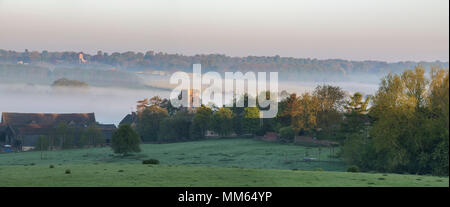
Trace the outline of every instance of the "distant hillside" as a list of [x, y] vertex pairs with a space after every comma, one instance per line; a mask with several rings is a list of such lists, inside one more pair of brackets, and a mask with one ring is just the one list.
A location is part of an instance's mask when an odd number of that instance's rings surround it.
[[262, 56], [232, 57], [220, 54], [215, 54], [188, 56], [176, 54], [158, 53], [151, 51], [145, 53], [135, 52], [114, 53], [110, 54], [99, 51], [96, 55], [82, 53], [83, 58], [86, 62], [80, 63], [80, 52], [46, 52], [29, 51], [21, 52], [0, 50], [0, 62], [14, 64], [21, 63], [35, 65], [49, 65], [55, 67], [70, 67], [89, 68], [93, 69], [98, 68], [112, 68], [124, 71], [134, 71], [156, 70], [168, 72], [183, 71], [189, 72], [192, 71], [192, 64], [198, 63], [202, 64], [203, 71], [216, 71], [220, 72], [233, 71], [240, 71], [244, 72], [251, 71], [276, 71], [280, 72], [280, 78], [291, 80], [334, 81], [351, 81], [355, 79], [360, 79], [359, 75], [365, 75], [361, 78], [378, 81], [380, 77], [390, 72], [399, 73], [406, 69], [411, 69], [416, 65], [420, 64], [427, 68], [435, 65], [439, 67], [448, 68], [448, 62], [411, 62], [413, 61], [391, 63], [380, 61], [353, 61], [338, 59], [332, 59], [322, 60], [306, 58], [298, 58], [274, 56]]

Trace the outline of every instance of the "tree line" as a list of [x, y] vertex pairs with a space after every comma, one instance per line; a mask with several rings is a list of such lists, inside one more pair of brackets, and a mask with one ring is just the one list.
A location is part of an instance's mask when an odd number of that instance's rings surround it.
[[85, 69], [78, 66], [70, 68], [72, 67], [63, 66], [52, 69], [43, 66], [33, 65], [0, 64], [0, 79], [1, 83], [19, 83], [50, 84], [59, 79], [64, 78], [81, 81], [93, 86], [111, 86], [134, 87], [142, 87], [143, 85], [141, 79], [135, 74], [123, 71], [118, 71], [99, 69]]
[[[389, 63], [381, 61], [350, 61], [339, 59], [332, 59], [322, 60], [306, 58], [281, 57], [277, 55], [273, 56], [260, 56], [232, 57], [221, 54], [206, 54], [189, 56], [178, 54], [169, 54], [150, 50], [144, 53], [130, 51], [121, 53], [117, 52], [109, 53], [99, 51], [94, 55], [82, 53], [84, 58], [90, 66], [105, 66], [118, 68], [131, 71], [140, 71], [149, 69], [154, 70], [160, 70], [169, 72], [182, 71], [188, 72], [192, 70], [192, 64], [200, 63], [205, 71], [215, 71], [219, 72], [236, 71], [240, 71], [244, 72], [251, 71], [276, 71], [281, 72], [280, 76], [284, 78], [289, 78], [295, 75], [297, 81], [299, 77], [305, 79], [318, 78], [313, 74], [333, 74], [337, 77], [344, 77], [353, 74], [357, 75], [366, 74], [372, 74], [383, 75], [390, 72], [398, 73], [402, 72], [405, 68], [412, 68], [418, 63], [428, 68], [432, 65], [438, 65], [441, 67], [448, 67], [448, 62], [414, 62], [410, 61], [404, 62]], [[59, 65], [79, 65], [79, 56], [80, 52], [67, 51], [63, 52], [35, 51], [28, 51], [20, 52], [0, 49], [0, 62], [13, 63], [20, 61], [28, 63], [43, 63]]]
[[[448, 175], [449, 107], [449, 90], [448, 69], [432, 68], [430, 78], [426, 77], [426, 70], [420, 65], [413, 70], [406, 70], [400, 74], [390, 74], [383, 78], [379, 88], [374, 96], [364, 96], [358, 92], [349, 96], [339, 87], [328, 85], [317, 86], [313, 92], [300, 94], [281, 94], [277, 117], [269, 119], [259, 119], [259, 107], [219, 107], [212, 105], [203, 105], [193, 111], [183, 108], [173, 108], [169, 100], [158, 97], [139, 101], [136, 130], [143, 142], [161, 142], [182, 141], [203, 139], [209, 131], [221, 136], [255, 136], [262, 136], [268, 132], [277, 133], [282, 141], [292, 141], [297, 136], [308, 136], [316, 138], [337, 141], [341, 146], [340, 156], [349, 164], [355, 165], [364, 170], [373, 170], [383, 172]], [[250, 96], [245, 95], [238, 100], [247, 103]]]

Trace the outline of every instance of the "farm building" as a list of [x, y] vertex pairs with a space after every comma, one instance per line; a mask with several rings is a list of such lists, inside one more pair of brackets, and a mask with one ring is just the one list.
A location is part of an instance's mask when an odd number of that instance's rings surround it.
[[134, 128], [136, 125], [137, 117], [137, 113], [135, 112], [131, 112], [133, 113], [128, 114], [123, 118], [119, 124], [119, 125], [124, 124], [129, 124], [133, 126]]
[[67, 124], [67, 126], [73, 129], [77, 133], [79, 133], [88, 127], [94, 124], [97, 125], [104, 134], [108, 143], [111, 138], [112, 131], [116, 129], [115, 125], [109, 125], [97, 124], [94, 113], [63, 114], [26, 113], [2, 113], [0, 128], [0, 145], [11, 145], [18, 149], [22, 149], [25, 147], [30, 147], [34, 146], [41, 135], [50, 136], [54, 133], [57, 126], [61, 123]]
[[110, 143], [113, 132], [116, 130], [116, 126], [113, 124], [97, 124], [98, 128], [102, 131], [106, 139], [106, 143]]

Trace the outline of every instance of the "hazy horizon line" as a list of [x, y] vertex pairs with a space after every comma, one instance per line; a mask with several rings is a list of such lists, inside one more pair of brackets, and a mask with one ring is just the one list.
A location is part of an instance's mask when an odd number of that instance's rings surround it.
[[127, 50], [117, 51], [112, 51], [98, 50], [95, 52], [91, 51], [89, 52], [70, 50], [48, 50], [44, 49], [38, 50], [34, 49], [23, 49], [23, 52], [16, 49], [10, 49], [0, 48], [0, 50], [17, 52], [22, 54], [26, 50], [30, 52], [36, 51], [40, 53], [44, 51], [51, 52], [68, 52], [81, 53], [93, 56], [99, 51], [106, 53], [110, 55], [114, 53], [125, 53], [127, 52], [142, 53], [144, 54], [149, 51], [153, 51], [155, 54], [160, 53], [167, 55], [176, 55], [190, 57], [198, 56], [221, 55], [232, 58], [260, 57], [274, 57], [278, 56], [282, 58], [307, 59], [323, 61], [332, 60], [337, 60], [353, 62], [382, 62], [390, 64], [393, 63], [397, 63], [412, 62], [416, 63], [425, 62], [432, 63], [434, 62], [449, 63], [449, 60], [438, 60], [440, 59], [432, 60], [402, 60], [392, 61], [376, 59], [369, 59], [359, 60], [353, 59], [335, 58], [329, 57], [331, 58], [322, 58], [293, 56], [271, 55], [251, 55], [243, 56], [235, 55], [237, 56], [230, 55], [223, 53], [197, 53], [193, 54], [179, 53], [173, 53], [161, 51], [152, 50], [140, 51]]

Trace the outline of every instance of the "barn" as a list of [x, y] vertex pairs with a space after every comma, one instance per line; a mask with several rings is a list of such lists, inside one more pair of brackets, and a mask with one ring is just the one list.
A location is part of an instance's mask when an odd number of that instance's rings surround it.
[[112, 131], [116, 129], [115, 125], [104, 125], [96, 123], [95, 114], [93, 113], [75, 113], [67, 114], [45, 113], [2, 113], [0, 127], [0, 146], [10, 145], [20, 150], [26, 147], [34, 147], [41, 135], [50, 136], [61, 122], [72, 128], [76, 130], [73, 131], [79, 132], [94, 124], [97, 125], [104, 134], [108, 142], [111, 137]]

